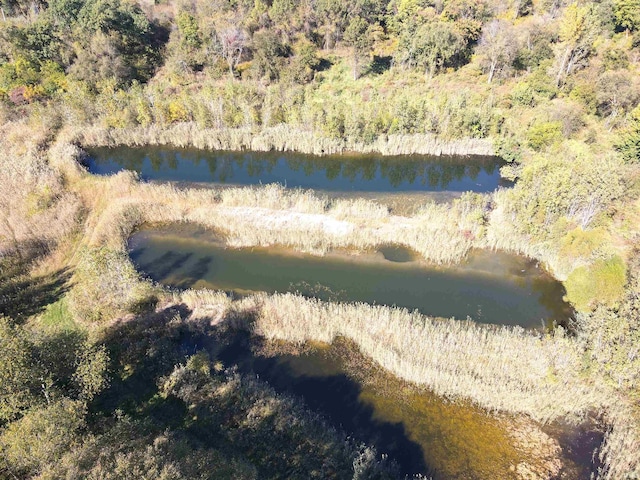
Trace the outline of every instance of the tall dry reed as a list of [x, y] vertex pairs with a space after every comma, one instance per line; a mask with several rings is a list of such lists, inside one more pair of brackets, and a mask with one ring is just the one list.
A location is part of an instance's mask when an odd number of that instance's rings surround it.
[[369, 153], [377, 153], [384, 155], [417, 154], [428, 155], [478, 155], [487, 156], [494, 155], [495, 151], [491, 140], [471, 138], [456, 140], [444, 140], [430, 134], [400, 135], [380, 135], [372, 144], [349, 140], [325, 137], [313, 132], [282, 124], [272, 127], [266, 127], [256, 130], [245, 128], [202, 129], [196, 123], [190, 122], [166, 126], [155, 125], [122, 129], [109, 129], [99, 126], [88, 126], [80, 130], [67, 131], [66, 138], [84, 145], [98, 146], [135, 145], [171, 145], [181, 147], [192, 146], [198, 148], [223, 150], [290, 151], [319, 155], [350, 152]]

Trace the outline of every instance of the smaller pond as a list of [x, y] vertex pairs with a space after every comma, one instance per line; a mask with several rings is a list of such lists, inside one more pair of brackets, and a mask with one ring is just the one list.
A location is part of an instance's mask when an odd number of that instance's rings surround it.
[[564, 288], [534, 262], [517, 256], [483, 251], [475, 251], [460, 265], [445, 267], [429, 266], [418, 260], [412, 252], [404, 248], [388, 246], [373, 254], [352, 255], [332, 254], [320, 257], [278, 248], [226, 248], [223, 244], [213, 241], [210, 233], [190, 227], [175, 226], [143, 230], [133, 235], [129, 244], [131, 258], [139, 269], [155, 281], [177, 288], [209, 288], [242, 293], [261, 291], [270, 292], [294, 292], [328, 301], [347, 302], [363, 302], [416, 309], [425, 314], [439, 317], [464, 319], [468, 317], [480, 322], [538, 328], [549, 325], [554, 321], [564, 325], [573, 311], [563, 300]]
[[332, 192], [440, 192], [444, 191], [461, 192], [467, 191], [488, 192], [512, 184], [501, 178], [499, 169], [505, 162], [495, 157], [464, 157], [400, 156], [386, 157], [378, 155], [346, 154], [342, 155], [318, 156], [286, 152], [245, 152], [211, 151], [163, 146], [147, 146], [141, 147], [89, 148], [86, 164], [90, 172], [97, 174], [111, 174], [125, 169], [137, 172], [146, 180], [197, 182], [209, 182], [218, 184], [249, 185], [279, 183], [289, 187], [307, 188]]
[[[516, 479], [515, 465], [525, 462], [544, 469], [541, 458], [548, 454], [533, 447], [526, 453], [517, 447], [508, 430], [518, 422], [509, 416], [494, 417], [465, 402], [450, 402], [427, 391], [413, 388], [381, 370], [361, 356], [355, 347], [340, 339], [330, 345], [315, 345], [310, 352], [300, 355], [291, 354], [261, 355], [259, 341], [240, 333], [217, 357], [226, 365], [235, 365], [243, 373], [256, 375], [279, 391], [301, 397], [312, 410], [320, 413], [332, 423], [357, 440], [375, 446], [379, 453], [386, 454], [398, 463], [403, 475], [432, 475], [435, 480], [483, 480], [491, 478]], [[580, 428], [556, 426], [554, 437], [560, 439], [563, 470], [557, 478], [567, 479], [589, 478], [592, 453], [602, 439], [601, 435]]]

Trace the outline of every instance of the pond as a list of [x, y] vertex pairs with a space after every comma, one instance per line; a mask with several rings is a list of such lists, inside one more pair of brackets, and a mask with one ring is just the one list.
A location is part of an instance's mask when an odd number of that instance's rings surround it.
[[[300, 354], [274, 352], [260, 344], [260, 339], [237, 333], [234, 340], [217, 355], [224, 365], [235, 365], [243, 373], [257, 376], [279, 391], [302, 398], [306, 405], [357, 441], [375, 446], [379, 454], [385, 454], [398, 463], [403, 476], [419, 474], [432, 476], [436, 480], [482, 480], [490, 478], [517, 479], [516, 465], [526, 463], [544, 471], [553, 455], [533, 446], [523, 450], [510, 433], [520, 423], [511, 416], [492, 416], [467, 402], [451, 402], [422, 389], [412, 387], [377, 368], [346, 341], [338, 339], [332, 345], [314, 344], [310, 350]], [[592, 469], [591, 456], [602, 440], [602, 435], [590, 429], [587, 425], [576, 427], [556, 425], [552, 437], [557, 439], [562, 450], [559, 456], [563, 467], [557, 478], [573, 479], [588, 478]]]
[[142, 179], [162, 181], [202, 182], [233, 185], [252, 185], [272, 183], [279, 183], [286, 186], [335, 192], [462, 192], [466, 191], [489, 192], [501, 186], [510, 186], [510, 182], [500, 177], [500, 167], [505, 163], [497, 157], [409, 156], [392, 156], [353, 154], [318, 156], [287, 152], [246, 152], [212, 151], [164, 146], [146, 146], [142, 147], [89, 148], [85, 163], [90, 172], [97, 174], [111, 174], [125, 169], [138, 172]]
[[445, 267], [429, 265], [417, 259], [414, 253], [402, 247], [387, 246], [365, 255], [329, 254], [321, 257], [280, 248], [229, 248], [213, 238], [212, 234], [196, 227], [170, 226], [140, 230], [131, 237], [129, 244], [131, 258], [139, 269], [155, 281], [177, 288], [211, 288], [244, 294], [257, 291], [274, 292], [294, 292], [328, 301], [343, 302], [362, 302], [415, 309], [430, 316], [463, 319], [470, 318], [479, 322], [537, 328], [549, 326], [555, 322], [565, 325], [572, 314], [570, 306], [563, 301], [564, 288], [534, 261], [500, 252], [474, 251], [462, 264]]

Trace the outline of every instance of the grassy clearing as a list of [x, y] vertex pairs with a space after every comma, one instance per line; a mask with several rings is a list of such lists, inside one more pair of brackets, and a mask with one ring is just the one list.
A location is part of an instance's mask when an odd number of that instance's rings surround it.
[[613, 307], [617, 306], [619, 299], [623, 298], [627, 275], [626, 266], [620, 257], [616, 256], [608, 259], [597, 260], [593, 265], [577, 267], [570, 275], [565, 283], [567, 291], [567, 298], [575, 305], [578, 310], [587, 311], [598, 303]]
[[39, 324], [48, 329], [73, 330], [77, 329], [79, 326], [75, 321], [69, 306], [69, 302], [67, 297], [63, 297], [54, 303], [48, 304], [44, 311], [39, 317]]

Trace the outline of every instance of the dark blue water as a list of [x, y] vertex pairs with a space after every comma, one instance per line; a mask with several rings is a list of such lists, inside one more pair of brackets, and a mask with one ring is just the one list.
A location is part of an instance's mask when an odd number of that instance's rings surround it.
[[278, 183], [291, 187], [307, 188], [339, 192], [357, 191], [368, 192], [420, 192], [463, 191], [490, 192], [501, 186], [510, 186], [509, 182], [500, 177], [499, 168], [505, 163], [495, 157], [451, 157], [405, 156], [385, 157], [377, 155], [347, 155], [317, 156], [294, 153], [270, 152], [234, 152], [187, 149], [165, 146], [92, 148], [85, 163], [91, 172], [97, 174], [111, 174], [125, 169], [137, 172], [146, 180], [201, 182], [237, 185], [248, 185]]

